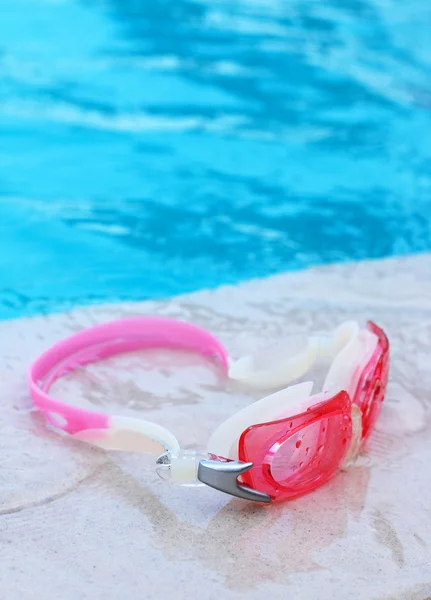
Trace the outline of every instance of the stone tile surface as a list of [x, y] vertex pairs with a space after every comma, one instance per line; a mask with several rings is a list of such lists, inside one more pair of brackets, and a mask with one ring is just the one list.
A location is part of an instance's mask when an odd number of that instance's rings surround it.
[[[3, 600], [97, 600], [216, 599], [329, 600], [334, 598], [424, 600], [431, 596], [431, 351], [431, 255], [319, 268], [157, 302], [84, 308], [68, 313], [0, 323], [0, 450], [0, 591]], [[105, 454], [48, 430], [41, 416], [31, 410], [25, 379], [27, 365], [39, 352], [58, 339], [91, 324], [120, 316], [155, 313], [196, 321], [219, 335], [235, 356], [297, 334], [328, 329], [347, 318], [372, 319], [386, 328], [392, 345], [392, 364], [387, 401], [368, 449], [350, 469], [313, 494], [286, 504], [264, 507], [244, 503], [207, 488], [177, 488], [158, 479], [151, 459], [138, 455]], [[89, 367], [56, 383], [55, 394], [75, 403], [152, 419], [172, 429], [185, 447], [203, 447], [212, 429], [233, 412], [261, 394], [230, 384], [216, 368], [192, 355], [151, 350], [113, 358], [100, 365]]]

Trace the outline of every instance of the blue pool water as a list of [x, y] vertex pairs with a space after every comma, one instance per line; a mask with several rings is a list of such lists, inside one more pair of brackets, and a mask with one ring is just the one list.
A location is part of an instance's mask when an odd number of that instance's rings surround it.
[[60, 310], [77, 304], [160, 297], [320, 263], [411, 253], [431, 249], [431, 5], [428, 0], [289, 0], [100, 0], [0, 1], [0, 318]]

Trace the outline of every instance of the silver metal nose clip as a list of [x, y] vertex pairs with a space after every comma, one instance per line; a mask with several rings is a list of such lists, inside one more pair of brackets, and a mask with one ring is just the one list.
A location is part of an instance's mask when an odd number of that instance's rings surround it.
[[247, 471], [253, 467], [253, 463], [247, 463], [240, 461], [232, 461], [202, 460], [199, 463], [197, 477], [201, 482], [209, 486], [218, 490], [237, 497], [251, 501], [267, 503], [271, 503], [271, 497], [267, 494], [240, 484], [237, 479], [239, 475]]

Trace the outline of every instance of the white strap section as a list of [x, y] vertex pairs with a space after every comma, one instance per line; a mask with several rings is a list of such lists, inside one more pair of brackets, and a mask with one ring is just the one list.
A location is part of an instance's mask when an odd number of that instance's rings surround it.
[[130, 417], [112, 416], [110, 419], [110, 427], [106, 429], [88, 429], [73, 435], [74, 438], [78, 439], [107, 450], [117, 450], [150, 454], [157, 457], [167, 451], [176, 452], [180, 449], [179, 443], [173, 434], [163, 427], [154, 423], [147, 421]]
[[241, 381], [253, 386], [267, 388], [284, 386], [304, 375], [317, 360], [332, 361], [337, 355], [349, 342], [357, 337], [359, 333], [359, 325], [352, 320], [341, 324], [330, 336], [314, 336], [310, 337], [304, 349], [299, 352], [289, 344], [284, 343], [265, 351], [243, 357], [236, 361], [231, 362], [229, 369], [229, 377], [235, 380]]
[[267, 350], [240, 358], [239, 360], [230, 364], [228, 374], [231, 379], [237, 380], [258, 388], [274, 388], [282, 386], [304, 375], [315, 361], [317, 357], [318, 349], [318, 344], [315, 339], [310, 339], [305, 349], [299, 353], [293, 356], [289, 356], [289, 349], [284, 344]]

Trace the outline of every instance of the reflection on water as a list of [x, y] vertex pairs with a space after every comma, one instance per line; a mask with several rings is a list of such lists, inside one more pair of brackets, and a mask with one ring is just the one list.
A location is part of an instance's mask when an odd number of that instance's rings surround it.
[[393, 0], [332, 0], [323, 4], [309, 0], [291, 2], [180, 0], [81, 2], [70, 0], [58, 3], [17, 1], [0, 7], [0, 126], [2, 130], [0, 189], [0, 219], [2, 223], [0, 317], [58, 309], [76, 303], [157, 297], [323, 262], [383, 256], [431, 248], [430, 158], [431, 104], [427, 75], [430, 67], [429, 4], [424, 0], [401, 4]]

